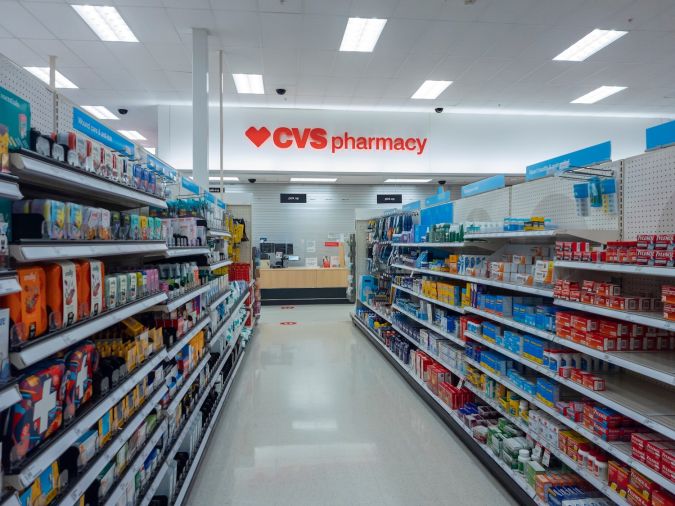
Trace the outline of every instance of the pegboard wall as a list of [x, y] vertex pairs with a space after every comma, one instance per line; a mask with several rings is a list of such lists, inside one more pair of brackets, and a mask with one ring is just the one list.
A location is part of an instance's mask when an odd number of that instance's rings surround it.
[[31, 125], [42, 132], [49, 133], [53, 131], [55, 126], [54, 117], [55, 94], [41, 81], [30, 73], [14, 64], [11, 60], [0, 54], [0, 85], [16, 95], [29, 102], [31, 107]]
[[[573, 193], [573, 185], [581, 181], [559, 177], [549, 177], [511, 186], [511, 216], [518, 217], [542, 216], [552, 218], [554, 224], [560, 228], [592, 230], [619, 230], [619, 215], [611, 215], [606, 213], [601, 209], [591, 208], [589, 217], [581, 217], [577, 215], [575, 199]], [[620, 188], [622, 161], [616, 161], [597, 166], [603, 169], [613, 169], [617, 180], [617, 184]]]
[[59, 132], [69, 131], [73, 131], [73, 109], [75, 106], [68, 100], [64, 97], [59, 95], [57, 99], [57, 126]]
[[511, 216], [510, 209], [510, 188], [505, 188], [483, 194], [461, 199], [454, 202], [454, 220], [456, 223], [469, 222], [500, 222], [506, 217]]
[[675, 233], [675, 146], [645, 153], [625, 160], [624, 164], [623, 239], [628, 240], [634, 240], [639, 233]]

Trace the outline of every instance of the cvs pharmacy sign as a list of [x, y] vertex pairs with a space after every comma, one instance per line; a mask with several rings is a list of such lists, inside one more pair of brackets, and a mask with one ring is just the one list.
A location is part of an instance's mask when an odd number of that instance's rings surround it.
[[354, 136], [347, 132], [336, 135], [329, 135], [325, 128], [301, 128], [280, 126], [271, 131], [266, 127], [257, 127], [251, 126], [245, 131], [245, 135], [255, 147], [259, 148], [271, 139], [271, 143], [278, 149], [289, 149], [293, 148], [301, 150], [307, 149], [320, 150], [330, 149], [331, 154], [340, 151], [382, 151], [414, 153], [419, 156], [424, 153], [428, 139], [419, 137], [363, 136]]

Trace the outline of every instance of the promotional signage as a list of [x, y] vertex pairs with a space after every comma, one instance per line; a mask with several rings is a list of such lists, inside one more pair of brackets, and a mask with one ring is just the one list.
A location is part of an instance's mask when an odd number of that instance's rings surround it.
[[221, 191], [222, 190], [218, 187], [209, 187], [209, 191], [212, 193], [220, 193]]
[[280, 193], [280, 203], [307, 203], [307, 198], [306, 194], [292, 193]]
[[259, 127], [251, 126], [243, 133], [256, 148], [260, 148], [271, 139], [270, 143], [278, 149], [319, 150], [317, 151], [328, 150], [333, 154], [339, 151], [382, 151], [415, 153], [418, 157], [424, 153], [428, 139], [424, 137], [360, 136], [345, 132], [333, 135], [329, 134], [325, 128], [304, 128], [280, 126], [270, 130], [265, 126]]
[[89, 137], [103, 144], [111, 149], [124, 154], [130, 157], [134, 157], [135, 153], [135, 148], [134, 144], [116, 132], [102, 124], [76, 108], [73, 108], [73, 128], [85, 134]]
[[[30, 149], [29, 133], [31, 124], [31, 113], [30, 104], [18, 96], [1, 87], [0, 88], [0, 117], [2, 121], [0, 125], [0, 153], [3, 153], [3, 147], [6, 154], [9, 149], [21, 148]], [[5, 167], [9, 162], [4, 160], [0, 160], [0, 166]]]
[[340, 243], [336, 241], [327, 241], [329, 242], [325, 242], [324, 245], [326, 247], [339, 247], [339, 245]]
[[427, 207], [444, 203], [450, 202], [451, 198], [450, 191], [443, 191], [439, 187], [439, 192], [432, 196], [425, 199], [425, 206]]
[[528, 166], [526, 168], [526, 181], [534, 180], [570, 170], [576, 168], [580, 168], [611, 161], [611, 142], [607, 141], [596, 145]]
[[416, 201], [403, 205], [402, 208], [403, 210], [408, 211], [412, 211], [421, 209], [421, 201]]
[[200, 187], [193, 181], [184, 176], [182, 177], [181, 178], [181, 187], [186, 190], [196, 195], [200, 195]]
[[222, 209], [225, 210], [227, 209], [227, 206], [223, 201], [219, 200], [217, 202], [217, 206]]
[[675, 144], [675, 120], [646, 129], [646, 149], [647, 151]]
[[146, 161], [148, 168], [167, 179], [174, 181], [176, 181], [178, 175], [177, 171], [153, 155], [148, 153], [146, 155]]
[[213, 204], [215, 204], [216, 200], [214, 196], [208, 191], [206, 191], [204, 195], [205, 200], [210, 203]]
[[461, 195], [463, 198], [491, 191], [505, 187], [505, 179], [504, 175], [498, 175], [488, 178], [466, 185], [461, 187]]
[[377, 194], [377, 204], [402, 203], [402, 194]]

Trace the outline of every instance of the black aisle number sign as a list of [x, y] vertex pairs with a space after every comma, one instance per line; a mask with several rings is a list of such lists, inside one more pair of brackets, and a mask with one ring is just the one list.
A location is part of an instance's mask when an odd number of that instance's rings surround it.
[[280, 193], [280, 203], [307, 203], [307, 194], [291, 193]]
[[377, 204], [402, 203], [402, 194], [377, 194]]

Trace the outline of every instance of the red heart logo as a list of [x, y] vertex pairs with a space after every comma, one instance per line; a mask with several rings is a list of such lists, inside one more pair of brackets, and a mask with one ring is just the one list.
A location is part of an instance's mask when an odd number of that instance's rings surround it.
[[260, 147], [271, 135], [269, 130], [265, 127], [258, 129], [254, 127], [250, 127], [246, 130], [245, 134], [249, 139], [256, 147]]

